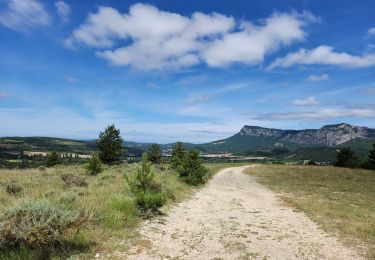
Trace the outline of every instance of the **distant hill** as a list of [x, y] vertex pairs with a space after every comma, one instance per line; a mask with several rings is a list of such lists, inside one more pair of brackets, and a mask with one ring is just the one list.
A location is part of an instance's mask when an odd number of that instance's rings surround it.
[[284, 130], [245, 125], [238, 133], [228, 138], [205, 144], [196, 146], [203, 151], [208, 152], [230, 152], [236, 154], [244, 154], [270, 156], [278, 158], [303, 159], [311, 159], [323, 161], [326, 160], [334, 160], [336, 150], [340, 147], [348, 146], [354, 149], [359, 157], [364, 158], [367, 156], [370, 149], [375, 140], [375, 129], [359, 126], [354, 126], [344, 123], [324, 126], [319, 129], [291, 130]]
[[[237, 155], [251, 155], [286, 160], [304, 160], [331, 161], [335, 161], [336, 150], [342, 147], [351, 147], [361, 159], [365, 159], [370, 151], [375, 140], [375, 129], [359, 126], [355, 126], [343, 123], [343, 124], [328, 125], [317, 129], [293, 130], [284, 130], [245, 125], [238, 133], [228, 138], [204, 144], [183, 143], [187, 149], [195, 148], [207, 153], [231, 153]], [[5, 137], [0, 139], [0, 158], [3, 158], [10, 154], [16, 154], [21, 151], [44, 152], [54, 151], [87, 154], [94, 152], [97, 148], [94, 140], [87, 141], [48, 137]], [[152, 143], [140, 143], [127, 141], [123, 143], [128, 155], [141, 156], [141, 154], [149, 149]], [[160, 144], [163, 154], [170, 154], [171, 150], [175, 143]]]
[[[0, 139], [0, 158], [5, 157], [10, 154], [18, 153], [22, 151], [39, 152], [46, 152], [55, 151], [63, 153], [68, 153], [90, 154], [98, 150], [94, 140], [89, 141], [66, 139], [62, 138], [48, 137], [4, 137]], [[135, 147], [125, 147], [127, 154], [130, 154], [138, 156], [142, 154], [143, 150]]]

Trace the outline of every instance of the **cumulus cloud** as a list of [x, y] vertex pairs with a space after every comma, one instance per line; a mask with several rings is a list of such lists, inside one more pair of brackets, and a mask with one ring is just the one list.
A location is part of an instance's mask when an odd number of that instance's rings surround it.
[[315, 82], [318, 81], [323, 81], [328, 80], [330, 79], [328, 74], [323, 74], [319, 75], [310, 75], [307, 79], [307, 80]]
[[275, 113], [264, 113], [256, 116], [255, 119], [262, 120], [278, 120], [282, 121], [295, 120], [304, 120], [308, 121], [313, 120], [322, 120], [344, 118], [371, 118], [375, 117], [375, 109], [370, 107], [368, 108], [364, 107], [362, 108], [335, 109], [322, 109], [317, 111], [297, 112]]
[[49, 25], [51, 21], [49, 14], [46, 11], [43, 5], [40, 1], [36, 0], [5, 0], [5, 4], [4, 7], [0, 8], [0, 25], [1, 25], [13, 30], [23, 32], [35, 27]]
[[215, 13], [208, 14], [196, 12], [189, 16], [184, 16], [177, 13], [162, 11], [151, 5], [139, 3], [131, 6], [128, 13], [121, 13], [116, 9], [108, 7], [99, 7], [98, 12], [89, 14], [87, 21], [73, 31], [71, 36], [65, 42], [67, 47], [75, 48], [81, 45], [97, 48], [96, 55], [115, 65], [124, 66], [131, 66], [135, 68], [145, 70], [168, 69], [176, 69], [193, 66], [201, 63], [205, 63], [212, 67], [223, 67], [234, 63], [253, 64], [260, 64], [266, 55], [280, 48], [305, 39], [306, 35], [303, 29], [307, 23], [319, 20], [309, 12], [276, 13], [257, 24], [247, 21], [236, 22], [234, 18], [226, 15]]
[[368, 35], [372, 35], [371, 36], [375, 35], [375, 27], [371, 28], [368, 30]]
[[292, 103], [294, 104], [292, 105], [299, 106], [314, 106], [319, 105], [319, 102], [315, 97], [311, 96], [304, 99], [295, 99]]
[[59, 2], [55, 2], [55, 7], [60, 18], [63, 23], [65, 23], [69, 21], [69, 17], [71, 13], [71, 10], [70, 5], [69, 5], [63, 1], [57, 1]]
[[369, 67], [375, 65], [375, 53], [367, 53], [360, 56], [356, 56], [343, 52], [339, 53], [334, 51], [332, 47], [323, 45], [311, 50], [303, 49], [293, 53], [289, 53], [286, 57], [278, 58], [267, 68], [272, 69], [278, 67], [287, 68], [298, 64], [305, 65], [319, 64], [326, 65], [333, 65], [337, 66], [353, 68]]

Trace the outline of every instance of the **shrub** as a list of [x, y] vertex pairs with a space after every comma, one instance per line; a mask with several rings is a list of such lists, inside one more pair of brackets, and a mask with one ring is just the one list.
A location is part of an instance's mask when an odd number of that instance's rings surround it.
[[307, 163], [307, 165], [309, 165], [314, 166], [319, 164], [313, 160], [309, 160]]
[[164, 205], [166, 201], [166, 194], [162, 190], [162, 186], [154, 181], [154, 173], [151, 169], [151, 166], [148, 160], [146, 152], [142, 156], [142, 165], [138, 168], [134, 178], [131, 180], [125, 175], [127, 182], [131, 189], [131, 191], [135, 197], [136, 203], [138, 207], [144, 212], [155, 211], [160, 207]]
[[72, 174], [64, 174], [60, 176], [62, 177], [61, 178], [67, 186], [71, 186], [84, 187], [88, 186], [88, 184], [85, 179], [78, 177], [80, 176], [75, 176]]
[[207, 172], [207, 169], [203, 166], [202, 161], [200, 158], [200, 152], [196, 150], [190, 150], [185, 153], [185, 154], [181, 164], [178, 169], [178, 172], [181, 178], [187, 183], [193, 185], [198, 185], [204, 183], [206, 180], [205, 176]]
[[23, 189], [23, 187], [19, 184], [13, 181], [12, 182], [6, 183], [5, 186], [6, 192], [9, 194], [16, 195], [21, 193]]
[[160, 163], [161, 157], [161, 150], [159, 145], [157, 144], [152, 144], [150, 148], [149, 149], [149, 160], [154, 164]]
[[185, 153], [185, 149], [183, 143], [181, 142], [177, 142], [173, 148], [172, 151], [171, 167], [174, 169], [178, 169], [178, 168], [181, 164]]
[[53, 152], [48, 154], [46, 159], [46, 163], [47, 167], [51, 167], [57, 165], [61, 163], [60, 160], [60, 158], [57, 152], [53, 151]]
[[98, 153], [97, 155], [96, 153], [92, 155], [88, 162], [86, 166], [86, 169], [90, 175], [97, 175], [97, 174], [102, 172], [103, 170], [102, 164], [99, 158]]
[[146, 192], [141, 192], [137, 193], [136, 198], [136, 203], [141, 209], [151, 211], [155, 211], [166, 203], [167, 197], [165, 193], [164, 192], [160, 192], [144, 191]]
[[123, 140], [120, 135], [120, 130], [116, 129], [114, 125], [109, 125], [105, 130], [105, 131], [100, 133], [99, 138], [97, 141], [97, 143], [99, 150], [99, 156], [100, 160], [107, 164], [111, 164], [116, 162], [119, 161], [123, 153]]
[[358, 159], [355, 155], [354, 151], [352, 151], [350, 147], [345, 147], [338, 151], [336, 156], [337, 160], [335, 164], [335, 166], [342, 167], [352, 167], [350, 168], [356, 167], [359, 165], [359, 161]]
[[61, 242], [63, 238], [71, 232], [84, 228], [89, 222], [91, 218], [90, 215], [84, 212], [67, 210], [59, 207], [46, 201], [32, 202], [34, 201], [29, 201], [20, 204], [10, 209], [0, 217], [0, 248], [9, 248], [24, 245], [30, 247], [35, 247], [42, 248], [57, 242]]

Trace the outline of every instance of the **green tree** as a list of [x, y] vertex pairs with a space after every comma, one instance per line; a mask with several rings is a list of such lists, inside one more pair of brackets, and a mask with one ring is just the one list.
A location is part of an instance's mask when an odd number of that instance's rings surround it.
[[200, 152], [197, 150], [190, 150], [185, 153], [181, 164], [178, 169], [178, 172], [181, 178], [187, 183], [193, 185], [198, 185], [203, 183], [207, 180], [205, 178], [207, 171], [207, 169], [203, 166], [202, 161], [200, 157]]
[[172, 151], [171, 167], [174, 169], [178, 169], [178, 168], [181, 164], [185, 153], [185, 149], [183, 143], [181, 142], [177, 142], [173, 148]]
[[355, 155], [354, 151], [349, 147], [344, 147], [346, 148], [343, 148], [337, 152], [336, 157], [337, 161], [336, 161], [335, 165], [339, 167], [354, 167], [358, 166], [359, 159], [358, 161], [358, 159]]
[[369, 154], [368, 159], [363, 165], [363, 168], [375, 170], [375, 142], [373, 145], [373, 149], [371, 150]]
[[59, 154], [56, 152], [54, 151], [52, 152], [48, 154], [47, 153], [46, 163], [47, 167], [51, 167], [61, 163]]
[[123, 153], [123, 140], [121, 136], [120, 135], [120, 130], [118, 129], [112, 124], [107, 127], [104, 132], [100, 132], [99, 137], [98, 141], [97, 139], [97, 143], [99, 150], [99, 156], [100, 160], [107, 164], [111, 164], [116, 162], [119, 161]]
[[131, 191], [135, 197], [137, 206], [143, 211], [156, 211], [160, 207], [164, 205], [166, 201], [166, 194], [162, 190], [161, 185], [154, 181], [154, 177], [155, 175], [151, 168], [151, 165], [148, 161], [148, 157], [147, 153], [143, 153], [141, 167], [138, 168], [133, 179], [129, 179], [125, 174], [125, 179], [130, 187]]
[[152, 144], [149, 149], [149, 160], [154, 164], [156, 164], [160, 162], [161, 158], [161, 150], [160, 145], [156, 144]]
[[97, 153], [93, 153], [86, 166], [86, 168], [89, 174], [92, 175], [97, 175], [97, 174], [102, 172], [103, 170], [102, 164]]

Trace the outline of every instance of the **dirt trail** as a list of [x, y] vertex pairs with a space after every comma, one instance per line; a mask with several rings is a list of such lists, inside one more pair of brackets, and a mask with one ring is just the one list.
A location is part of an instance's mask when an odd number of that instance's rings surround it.
[[360, 259], [356, 253], [340, 244], [335, 238], [327, 235], [302, 213], [295, 212], [276, 197], [275, 193], [263, 186], [256, 183], [253, 178], [243, 173], [245, 166], [225, 169], [216, 174], [208, 184], [189, 199], [177, 205], [166, 216], [154, 219], [146, 223], [140, 230], [143, 237], [151, 243], [148, 247], [137, 246], [133, 248], [127, 258], [133, 259], [288, 259]]

